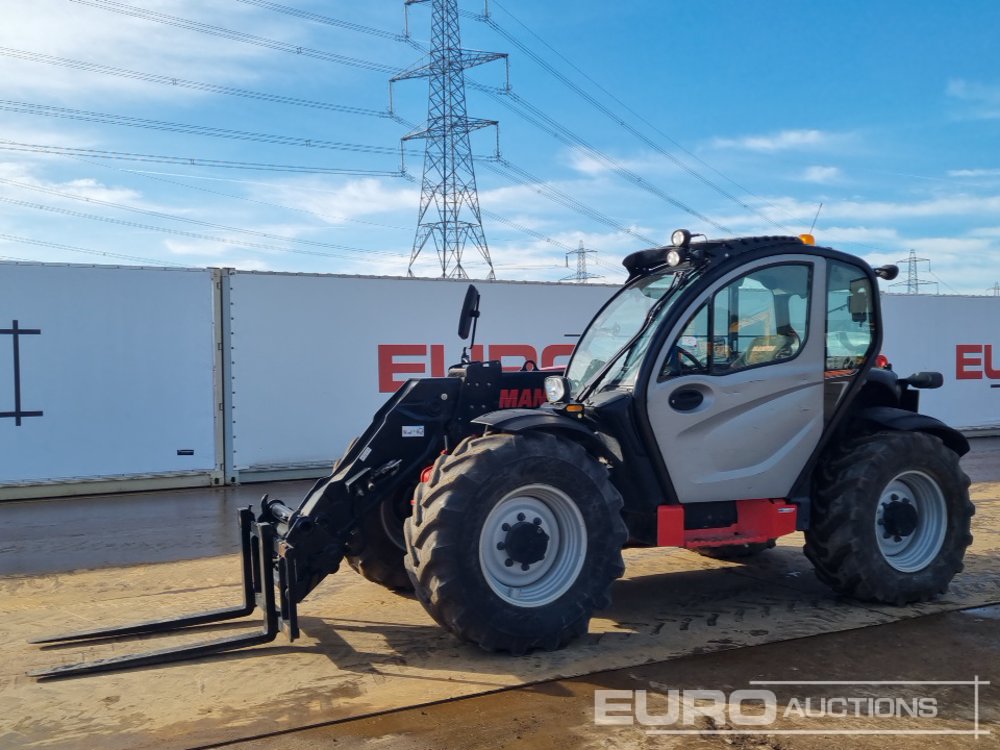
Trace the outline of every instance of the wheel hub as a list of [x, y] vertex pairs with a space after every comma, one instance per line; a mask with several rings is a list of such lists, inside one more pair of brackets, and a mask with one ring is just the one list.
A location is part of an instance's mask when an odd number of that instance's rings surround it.
[[521, 607], [539, 607], [556, 600], [574, 584], [584, 563], [587, 546], [587, 528], [577, 505], [566, 493], [549, 484], [533, 483], [521, 486], [501, 498], [483, 521], [479, 546], [479, 562], [486, 584], [503, 600]]
[[883, 504], [882, 526], [884, 539], [892, 537], [895, 541], [900, 541], [904, 537], [910, 536], [917, 528], [919, 518], [917, 510], [910, 502], [908, 498], [897, 500], [897, 496], [893, 494], [891, 502]]
[[930, 565], [942, 549], [948, 527], [947, 504], [941, 487], [931, 475], [917, 470], [909, 470], [901, 473], [891, 480], [881, 493], [875, 513], [875, 540], [884, 560], [894, 569], [903, 573], [915, 573]]
[[536, 517], [532, 523], [522, 519], [511, 527], [505, 523], [507, 534], [502, 543], [510, 559], [515, 563], [529, 565], [544, 559], [548, 545], [549, 537], [541, 526], [542, 520]]

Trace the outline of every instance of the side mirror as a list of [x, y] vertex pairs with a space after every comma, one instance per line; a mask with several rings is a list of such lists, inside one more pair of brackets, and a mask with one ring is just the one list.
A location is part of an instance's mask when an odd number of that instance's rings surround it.
[[479, 306], [480, 296], [475, 286], [470, 284], [467, 290], [461, 311], [458, 328], [458, 336], [463, 340], [468, 339], [471, 331], [474, 320], [479, 317]]
[[899, 272], [898, 266], [894, 265], [885, 265], [874, 269], [874, 271], [878, 277], [884, 280], [891, 281], [897, 277]]

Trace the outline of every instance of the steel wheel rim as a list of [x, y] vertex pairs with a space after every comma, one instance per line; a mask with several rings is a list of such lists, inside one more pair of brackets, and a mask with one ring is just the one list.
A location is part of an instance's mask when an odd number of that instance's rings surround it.
[[[523, 607], [540, 607], [555, 601], [569, 590], [576, 581], [583, 566], [587, 550], [586, 524], [578, 507], [566, 493], [549, 485], [534, 484], [521, 487], [505, 495], [490, 511], [481, 529], [479, 544], [479, 563], [486, 582], [494, 593], [505, 602]], [[498, 547], [507, 540], [509, 528], [518, 523], [534, 523], [549, 537], [544, 557], [524, 570], [520, 564], [508, 564], [508, 551]]]
[[[886, 485], [879, 499], [875, 517], [875, 533], [879, 549], [886, 562], [897, 571], [905, 573], [918, 572], [930, 565], [942, 549], [948, 526], [946, 501], [943, 492], [937, 482], [925, 473], [917, 471], [908, 471], [898, 475]], [[916, 514], [916, 525], [910, 534], [902, 535], [886, 534], [888, 515], [892, 503], [900, 503], [914, 507]]]

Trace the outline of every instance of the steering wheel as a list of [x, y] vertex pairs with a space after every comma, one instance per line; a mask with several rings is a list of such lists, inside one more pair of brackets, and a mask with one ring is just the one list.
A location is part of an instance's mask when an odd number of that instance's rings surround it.
[[779, 348], [774, 359], [786, 359], [795, 355], [801, 347], [801, 340], [795, 329], [789, 328], [780, 333], [788, 340]]
[[678, 360], [682, 358], [688, 360], [694, 367], [695, 371], [706, 371], [707, 367], [697, 358], [697, 356], [688, 350], [676, 344], [674, 346], [674, 350], [678, 356]]

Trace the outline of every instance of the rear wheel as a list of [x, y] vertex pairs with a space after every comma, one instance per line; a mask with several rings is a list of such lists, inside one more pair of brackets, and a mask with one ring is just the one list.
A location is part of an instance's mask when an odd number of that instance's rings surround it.
[[821, 468], [817, 479], [810, 529], [805, 532], [805, 552], [820, 579], [839, 592], [863, 600], [901, 605], [926, 600], [945, 591], [952, 579], [962, 569], [965, 550], [971, 542], [970, 521], [975, 511], [968, 494], [969, 479], [959, 466], [959, 457], [938, 439], [924, 433], [880, 432], [851, 441], [828, 459]]
[[393, 496], [383, 500], [378, 507], [364, 517], [350, 541], [346, 558], [351, 568], [368, 580], [395, 591], [411, 591], [412, 586], [404, 565], [405, 545], [403, 535], [403, 525], [412, 508], [413, 485], [406, 485]]
[[418, 485], [414, 513], [405, 526], [407, 549], [406, 564], [418, 598], [436, 621], [460, 637], [487, 650], [521, 654], [537, 648], [558, 649], [586, 631], [593, 610], [610, 605], [609, 585], [625, 571], [621, 551], [628, 535], [621, 515], [622, 501], [603, 468], [578, 445], [547, 434], [533, 433], [518, 435], [496, 434], [462, 441], [453, 454], [440, 457], [428, 482]]

